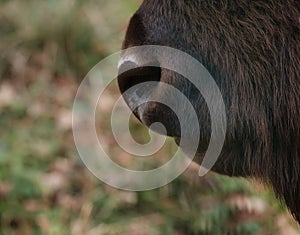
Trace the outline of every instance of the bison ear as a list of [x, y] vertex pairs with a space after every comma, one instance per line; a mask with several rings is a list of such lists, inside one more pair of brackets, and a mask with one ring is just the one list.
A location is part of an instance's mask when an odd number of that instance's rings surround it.
[[124, 40], [122, 48], [125, 49], [129, 47], [135, 46], [139, 46], [144, 44], [146, 37], [146, 31], [142, 21], [142, 19], [138, 13], [134, 14], [130, 21], [129, 25], [127, 29], [125, 40]]

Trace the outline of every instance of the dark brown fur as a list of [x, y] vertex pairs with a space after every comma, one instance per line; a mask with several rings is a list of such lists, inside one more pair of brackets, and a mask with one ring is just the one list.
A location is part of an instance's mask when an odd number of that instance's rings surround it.
[[[203, 63], [215, 79], [223, 95], [226, 107], [228, 126], [225, 144], [221, 155], [213, 170], [223, 174], [239, 176], [250, 176], [259, 178], [272, 185], [278, 197], [284, 200], [296, 220], [300, 223], [300, 4], [299, 0], [198, 0], [194, 1], [186, 0], [145, 0], [140, 8], [131, 20], [123, 47], [127, 47], [151, 44], [169, 46], [182, 50], [190, 54]], [[210, 136], [210, 120], [205, 102], [200, 96], [194, 103], [197, 109], [202, 129], [201, 137], [202, 143], [208, 143]], [[162, 71], [160, 80], [178, 86], [176, 76], [169, 71]], [[155, 112], [159, 113], [164, 107], [157, 107]]]

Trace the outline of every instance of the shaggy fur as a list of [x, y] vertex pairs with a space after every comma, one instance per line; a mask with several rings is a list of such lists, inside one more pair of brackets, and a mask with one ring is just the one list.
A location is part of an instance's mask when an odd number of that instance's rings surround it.
[[[300, 223], [300, 4], [299, 0], [194, 0], [145, 0], [131, 20], [123, 46], [125, 48], [142, 45], [153, 44], [173, 47], [184, 51], [195, 57], [207, 68], [214, 78], [220, 89], [225, 101], [228, 126], [225, 144], [221, 155], [213, 170], [220, 173], [235, 176], [249, 176], [259, 178], [272, 185], [278, 197], [284, 200], [296, 220]], [[205, 102], [192, 85], [170, 71], [162, 70], [159, 80], [181, 88], [183, 84], [189, 95], [198, 113], [201, 130], [201, 143], [199, 143], [199, 151], [198, 161], [201, 161], [201, 157], [207, 146], [210, 136], [210, 119]], [[157, 105], [148, 117], [159, 116], [164, 111], [164, 107]], [[152, 109], [147, 109], [150, 114]], [[172, 122], [169, 117], [167, 122]]]

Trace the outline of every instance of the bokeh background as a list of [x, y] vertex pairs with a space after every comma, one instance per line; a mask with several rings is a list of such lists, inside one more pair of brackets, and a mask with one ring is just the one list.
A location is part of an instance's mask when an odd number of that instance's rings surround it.
[[[0, 235], [17, 234], [75, 235], [152, 234], [221, 234], [237, 232], [241, 234], [276, 234], [293, 235], [300, 234], [299, 230], [283, 204], [276, 200], [271, 190], [257, 181], [226, 177], [211, 173], [202, 178], [197, 177], [197, 166], [193, 165], [180, 177], [165, 187], [147, 192], [128, 192], [115, 189], [101, 182], [88, 171], [80, 159], [73, 141], [72, 130], [72, 107], [77, 88], [88, 71], [104, 57], [120, 49], [128, 21], [141, 2], [140, 0], [53, 0], [49, 1], [33, 0], [0, 0]], [[122, 166], [137, 168], [153, 167], [167, 160], [176, 149], [172, 140], [168, 140], [165, 147], [150, 161], [138, 161], [120, 149], [112, 136], [109, 123], [100, 122], [97, 126], [109, 148], [109, 152], [113, 159]], [[115, 83], [112, 83], [100, 105], [100, 115], [109, 117], [109, 113], [119, 93]], [[130, 125], [134, 138], [141, 143], [150, 139], [147, 130], [133, 119]]]

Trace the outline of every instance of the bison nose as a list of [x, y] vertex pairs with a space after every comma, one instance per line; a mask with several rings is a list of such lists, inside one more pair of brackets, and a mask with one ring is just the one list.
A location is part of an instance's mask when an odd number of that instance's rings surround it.
[[[180, 136], [178, 119], [173, 111], [168, 107], [162, 103], [151, 101], [151, 97], [159, 98], [165, 96], [160, 88], [161, 80], [161, 74], [162, 70], [157, 63], [153, 62], [149, 63], [152, 66], [138, 66], [134, 61], [124, 61], [119, 66], [118, 85], [125, 101], [132, 111], [135, 116], [144, 124], [160, 134], [171, 136]], [[155, 128], [157, 127], [161, 127], [161, 125], [152, 125], [156, 123], [161, 123], [165, 128]]]
[[[133, 86], [146, 82], [154, 81], [159, 82], [161, 77], [161, 69], [158, 65], [156, 66], [144, 66], [140, 67], [135, 63], [130, 61], [126, 61], [119, 65], [118, 78], [118, 82], [120, 90], [122, 94]], [[151, 63], [154, 64], [156, 63]]]

